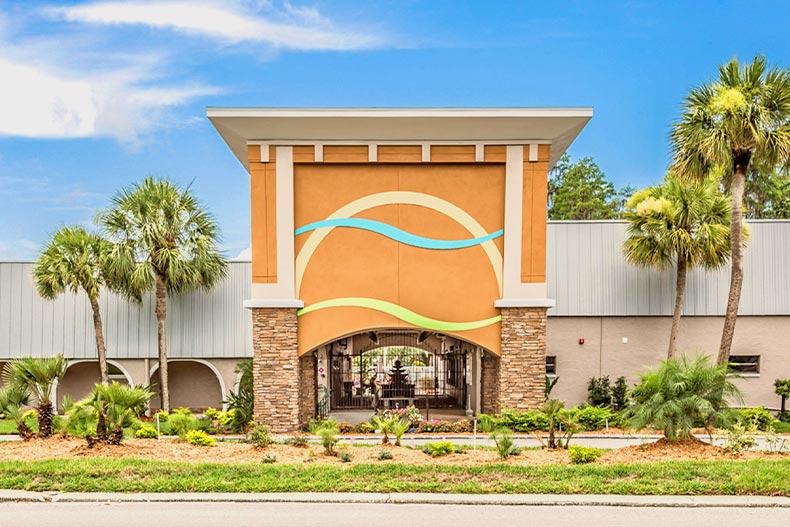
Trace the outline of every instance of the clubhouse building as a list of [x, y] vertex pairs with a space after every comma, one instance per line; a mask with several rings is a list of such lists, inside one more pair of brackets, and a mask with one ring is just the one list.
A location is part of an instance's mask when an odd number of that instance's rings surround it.
[[[248, 356], [254, 361], [255, 418], [278, 432], [294, 430], [316, 412], [371, 411], [374, 407], [410, 404], [462, 415], [508, 408], [535, 408], [544, 401], [545, 375], [560, 377], [552, 395], [571, 405], [583, 402], [589, 377], [625, 375], [632, 383], [639, 373], [665, 356], [674, 297], [674, 273], [637, 269], [625, 263], [621, 248], [626, 226], [620, 221], [546, 222], [548, 173], [593, 115], [589, 108], [429, 109], [304, 109], [210, 108], [207, 116], [248, 173], [251, 205], [251, 262], [231, 262], [228, 278], [214, 290], [173, 297], [169, 311], [168, 330], [172, 406], [221, 407], [224, 394], [237, 388], [236, 362]], [[732, 352], [749, 405], [777, 406], [773, 379], [789, 377], [790, 297], [790, 221], [752, 221], [742, 303]], [[64, 295], [52, 302], [38, 298], [32, 283], [30, 262], [0, 262], [0, 362], [18, 356], [64, 353], [72, 363], [57, 392], [81, 397], [98, 378], [90, 310], [84, 296]], [[136, 384], [156, 383], [156, 327], [150, 298], [139, 307], [108, 293], [101, 300], [113, 377]], [[714, 353], [718, 346], [728, 285], [727, 271], [690, 273], [679, 344], [681, 351]]]

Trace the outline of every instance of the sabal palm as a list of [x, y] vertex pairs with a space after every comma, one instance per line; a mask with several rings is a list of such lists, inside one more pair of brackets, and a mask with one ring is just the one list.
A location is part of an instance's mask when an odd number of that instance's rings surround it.
[[32, 439], [35, 435], [23, 417], [23, 407], [29, 404], [30, 393], [26, 387], [22, 387], [12, 385], [3, 387], [0, 391], [0, 411], [6, 418], [14, 421], [17, 427], [17, 430], [21, 438], [26, 441]]
[[742, 236], [744, 191], [746, 178], [752, 164], [759, 163], [764, 166], [787, 166], [790, 162], [790, 69], [769, 68], [764, 57], [758, 56], [751, 63], [741, 66], [736, 58], [719, 67], [719, 78], [691, 90], [685, 101], [681, 120], [674, 125], [671, 135], [674, 155], [674, 171], [683, 178], [702, 180], [716, 168], [731, 176], [731, 280], [724, 325], [717, 363], [726, 364], [729, 359], [743, 280], [743, 249]]
[[155, 311], [158, 328], [159, 370], [161, 405], [166, 412], [170, 409], [168, 378], [166, 329], [167, 299], [169, 294], [185, 292], [198, 288], [210, 288], [225, 276], [227, 263], [218, 250], [219, 230], [214, 218], [204, 209], [188, 188], [182, 188], [170, 181], [148, 177], [143, 181], [121, 191], [113, 200], [111, 209], [99, 213], [99, 221], [114, 244], [110, 270], [112, 281], [131, 299], [141, 302], [143, 294], [153, 290], [155, 294]]
[[635, 404], [626, 410], [626, 414], [635, 428], [640, 429], [649, 426], [662, 430], [667, 439], [672, 440], [691, 438], [691, 429], [700, 422], [710, 434], [718, 419], [727, 412], [729, 398], [737, 403], [743, 403], [742, 393], [728, 378], [727, 366], [712, 364], [708, 356], [698, 356], [690, 360], [685, 354], [662, 362], [658, 368], [641, 375], [641, 382], [632, 389], [631, 396]]
[[664, 270], [676, 264], [676, 296], [668, 348], [668, 359], [676, 355], [677, 339], [685, 289], [687, 272], [697, 266], [709, 269], [717, 269], [727, 262], [730, 251], [730, 206], [727, 198], [720, 192], [717, 181], [713, 178], [708, 178], [699, 183], [682, 181], [670, 173], [662, 185], [636, 192], [628, 201], [624, 219], [628, 221], [627, 238], [623, 245], [626, 258], [632, 264]]
[[64, 376], [68, 365], [66, 360], [61, 354], [50, 357], [39, 358], [27, 357], [12, 360], [6, 363], [3, 370], [3, 379], [6, 385], [29, 390], [38, 403], [38, 415], [39, 437], [45, 438], [51, 436], [53, 417], [54, 413], [53, 408], [52, 393], [56, 382]]
[[64, 226], [55, 233], [37, 259], [33, 271], [36, 287], [40, 296], [49, 299], [53, 299], [67, 290], [75, 294], [81, 290], [85, 292], [91, 305], [101, 382], [106, 384], [109, 379], [99, 300], [102, 287], [106, 285], [105, 274], [110, 253], [110, 243], [97, 234], [91, 233], [81, 227]]

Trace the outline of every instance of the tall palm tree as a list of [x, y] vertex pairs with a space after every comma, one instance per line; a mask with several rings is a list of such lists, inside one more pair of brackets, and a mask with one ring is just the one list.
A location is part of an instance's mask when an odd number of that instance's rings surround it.
[[209, 289], [226, 275], [227, 262], [217, 249], [219, 230], [214, 218], [204, 209], [188, 188], [182, 188], [168, 180], [146, 177], [143, 181], [121, 191], [113, 200], [111, 209], [99, 213], [99, 221], [114, 244], [110, 268], [110, 275], [114, 284], [131, 299], [141, 302], [143, 294], [153, 290], [155, 294], [155, 314], [157, 319], [161, 408], [170, 411], [167, 358], [166, 323], [168, 295], [185, 292], [199, 288]]
[[734, 333], [743, 279], [743, 202], [745, 183], [752, 164], [759, 163], [765, 166], [787, 166], [790, 162], [790, 70], [768, 67], [765, 57], [757, 56], [751, 63], [741, 66], [736, 58], [719, 67], [719, 78], [691, 90], [685, 101], [682, 116], [674, 126], [671, 135], [674, 157], [674, 171], [681, 177], [700, 180], [717, 168], [726, 176], [731, 175], [731, 254], [732, 264], [730, 288], [717, 364], [728, 363]]
[[100, 236], [78, 226], [63, 226], [55, 233], [37, 259], [33, 271], [34, 279], [39, 295], [48, 299], [53, 299], [67, 290], [75, 294], [81, 290], [85, 292], [91, 305], [101, 382], [106, 384], [109, 380], [106, 353], [99, 302], [101, 288], [106, 285], [105, 275], [111, 244]]
[[721, 193], [716, 179], [708, 178], [699, 183], [684, 182], [670, 173], [662, 185], [636, 192], [627, 203], [627, 209], [623, 216], [629, 223], [627, 229], [628, 237], [624, 243], [624, 251], [627, 260], [633, 264], [664, 270], [676, 264], [676, 295], [667, 356], [671, 358], [675, 355], [686, 281], [687, 272], [697, 266], [709, 269], [717, 269], [727, 262], [730, 250], [730, 206], [727, 198]]
[[38, 416], [39, 438], [45, 438], [52, 434], [52, 427], [54, 412], [54, 408], [52, 400], [52, 393], [55, 383], [64, 376], [68, 365], [67, 361], [61, 354], [42, 358], [25, 357], [12, 360], [6, 363], [3, 370], [3, 380], [7, 385], [28, 391], [34, 396], [38, 403]]

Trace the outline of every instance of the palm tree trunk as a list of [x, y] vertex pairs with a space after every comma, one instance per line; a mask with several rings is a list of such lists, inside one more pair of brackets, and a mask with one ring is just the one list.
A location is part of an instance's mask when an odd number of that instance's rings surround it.
[[170, 412], [170, 405], [168, 375], [167, 353], [166, 330], [167, 302], [167, 293], [164, 278], [157, 274], [156, 278], [155, 311], [157, 320], [158, 338], [159, 368], [159, 375], [161, 402], [161, 409], [166, 412]]
[[743, 154], [735, 157], [734, 166], [734, 172], [730, 190], [732, 199], [731, 212], [731, 278], [730, 287], [724, 322], [721, 342], [717, 360], [717, 365], [726, 365], [729, 360], [738, 311], [743, 279], [743, 199], [747, 169], [750, 159], [749, 154]]
[[677, 343], [677, 339], [682, 311], [687, 272], [687, 262], [682, 258], [678, 258], [676, 282], [676, 297], [669, 342], [668, 352], [667, 356], [669, 360], [674, 357], [676, 353]]
[[102, 323], [98, 298], [90, 298], [90, 302], [92, 309], [95, 335], [99, 365], [100, 369], [101, 382], [105, 384], [109, 382], [107, 361], [105, 344], [103, 334]]

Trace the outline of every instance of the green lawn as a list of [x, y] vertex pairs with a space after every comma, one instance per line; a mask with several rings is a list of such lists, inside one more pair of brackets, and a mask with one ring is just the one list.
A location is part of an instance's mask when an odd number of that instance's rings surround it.
[[314, 465], [310, 464], [286, 465], [247, 464], [243, 465], [197, 464], [109, 459], [79, 459], [30, 462], [0, 462], [0, 488], [43, 491], [128, 492], [420, 492], [447, 493], [584, 493], [607, 494], [673, 494], [690, 495], [713, 494], [750, 494], [790, 496], [790, 460], [716, 461], [690, 461], [627, 465], [540, 466], [532, 467], [499, 464], [473, 467], [441, 466], [411, 466], [389, 463], [350, 466]]

